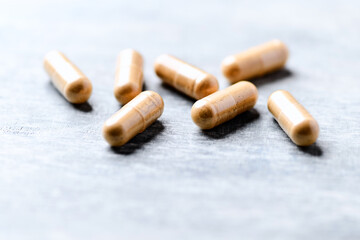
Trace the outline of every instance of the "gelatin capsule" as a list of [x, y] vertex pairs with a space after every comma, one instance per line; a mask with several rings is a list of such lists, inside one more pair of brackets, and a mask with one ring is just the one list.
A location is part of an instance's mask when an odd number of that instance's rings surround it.
[[226, 89], [216, 92], [208, 96], [197, 101], [193, 106], [191, 110], [191, 116], [195, 124], [199, 126], [202, 129], [210, 129], [231, 119], [237, 116], [237, 115], [253, 108], [256, 103], [258, 96], [258, 92], [256, 87], [251, 83], [246, 81], [242, 81], [226, 88]]
[[155, 92], [151, 91], [144, 91], [138, 95], [123, 107], [106, 121], [103, 127], [103, 135], [107, 142], [112, 146], [119, 146], [123, 145], [139, 133], [143, 131], [160, 117], [163, 112], [164, 106], [163, 100], [159, 94]]
[[288, 57], [288, 50], [285, 44], [278, 40], [273, 40], [264, 44], [251, 48], [244, 52], [226, 57], [222, 63], [222, 71], [224, 75], [229, 81], [229, 82], [234, 83], [243, 80], [247, 80], [252, 78], [261, 76], [268, 73], [272, 72], [281, 68], [285, 65]]
[[268, 100], [267, 106], [269, 110], [272, 114], [281, 127], [290, 138], [296, 145], [302, 146], [306, 146], [310, 145], [314, 143], [318, 137], [319, 133], [319, 126], [317, 122], [306, 110], [301, 104], [297, 102], [295, 98], [288, 92], [284, 90], [278, 90], [271, 94]]
[[155, 62], [154, 66], [156, 74], [166, 83], [171, 86], [183, 93], [195, 99], [200, 99], [218, 90], [218, 81], [214, 76], [199, 69], [170, 55], [165, 54], [158, 57]]
[[58, 51], [52, 51], [47, 53], [44, 59], [44, 67], [46, 71], [49, 75], [54, 85], [58, 90], [69, 102], [78, 104], [86, 102], [90, 98], [92, 91], [92, 85], [89, 79], [72, 63], [70, 61], [65, 55]]
[[132, 49], [126, 49], [121, 51], [118, 57], [117, 61], [115, 79], [114, 94], [117, 100], [123, 105], [127, 103], [135, 97], [142, 91], [143, 83], [143, 60], [141, 55], [136, 51]]

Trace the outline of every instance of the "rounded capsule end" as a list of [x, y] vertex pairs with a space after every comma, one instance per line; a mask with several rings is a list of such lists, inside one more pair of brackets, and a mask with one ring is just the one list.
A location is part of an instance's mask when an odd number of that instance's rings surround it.
[[161, 96], [156, 92], [149, 90], [145, 91], [142, 93], [146, 94], [154, 99], [157, 103], [157, 104], [161, 110], [161, 114], [163, 112], [164, 106], [164, 102]]
[[118, 125], [108, 123], [108, 121], [106, 121], [103, 127], [103, 136], [108, 143], [112, 146], [117, 147], [115, 146], [120, 146], [124, 145], [127, 141], [126, 132], [123, 128], [123, 127]]
[[127, 103], [139, 94], [141, 91], [136, 84], [130, 82], [124, 85], [120, 86], [116, 86], [114, 89], [114, 95], [118, 102], [124, 105]]
[[64, 90], [64, 94], [67, 100], [72, 103], [77, 104], [83, 103], [87, 101], [90, 97], [92, 92], [92, 85], [90, 81], [86, 78], [81, 78], [77, 80], [70, 83], [66, 85]]
[[225, 58], [222, 63], [221, 68], [224, 75], [229, 81], [230, 83], [234, 83], [242, 79], [241, 78], [242, 71], [240, 68], [239, 64], [237, 64], [237, 60], [236, 60], [235, 56], [229, 56]]
[[154, 63], [154, 69], [156, 74], [161, 78], [165, 77], [162, 74], [163, 70], [162, 72], [164, 62], [166, 62], [169, 57], [169, 55], [167, 54], [163, 54], [156, 58], [156, 59]]
[[319, 133], [319, 126], [315, 119], [305, 119], [307, 120], [303, 121], [299, 124], [293, 127], [290, 132], [289, 135], [294, 143], [299, 146], [308, 146], [313, 144], [317, 140]]
[[218, 81], [217, 80], [213, 75], [209, 74], [204, 74], [206, 75], [203, 75], [197, 79], [194, 88], [194, 95], [196, 99], [200, 99], [205, 97], [217, 91], [219, 87]]
[[210, 129], [214, 127], [216, 122], [215, 120], [216, 114], [209, 104], [204, 100], [198, 100], [192, 107], [191, 112], [191, 116], [194, 123], [202, 129]]

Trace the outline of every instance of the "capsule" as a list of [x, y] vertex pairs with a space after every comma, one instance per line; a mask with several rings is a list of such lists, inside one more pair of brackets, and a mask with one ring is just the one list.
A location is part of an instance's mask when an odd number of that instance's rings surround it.
[[191, 65], [180, 60], [170, 55], [165, 54], [158, 57], [155, 62], [154, 66], [156, 74], [166, 83], [171, 86], [183, 93], [195, 99], [200, 99], [218, 90], [218, 82], [216, 78], [212, 75]]
[[237, 115], [253, 108], [256, 103], [258, 96], [258, 92], [256, 87], [251, 83], [246, 81], [242, 81], [231, 86], [223, 90], [214, 93], [204, 98], [197, 101], [193, 106], [191, 110], [191, 116], [193, 121], [197, 125], [202, 129], [210, 129], [227, 121], [237, 116]]
[[318, 137], [319, 133], [319, 126], [317, 122], [306, 110], [301, 104], [297, 102], [295, 98], [288, 92], [283, 90], [278, 90], [271, 94], [268, 100], [267, 105], [269, 110], [281, 127], [290, 138], [296, 145], [303, 146], [308, 146], [314, 143]]
[[49, 75], [54, 85], [58, 90], [69, 102], [77, 104], [86, 102], [89, 99], [92, 92], [92, 85], [89, 79], [62, 53], [58, 51], [51, 51], [45, 55], [44, 62], [44, 67], [46, 71]]
[[143, 60], [141, 55], [136, 51], [132, 49], [126, 49], [121, 51], [118, 57], [117, 61], [115, 79], [114, 94], [117, 100], [123, 105], [127, 103], [135, 97], [142, 91], [143, 81]]
[[164, 106], [163, 100], [159, 94], [155, 92], [151, 91], [144, 91], [137, 96], [124, 106], [117, 112], [106, 121], [103, 127], [103, 135], [107, 142], [112, 146], [122, 146], [139, 133], [143, 132], [143, 131], [160, 117], [163, 112]]
[[222, 71], [224, 75], [228, 79], [230, 83], [234, 83], [243, 80], [247, 80], [252, 78], [261, 76], [279, 69], [283, 67], [287, 61], [288, 55], [288, 50], [285, 44], [278, 40], [273, 40], [264, 44], [251, 48], [244, 52], [226, 57], [222, 63]]

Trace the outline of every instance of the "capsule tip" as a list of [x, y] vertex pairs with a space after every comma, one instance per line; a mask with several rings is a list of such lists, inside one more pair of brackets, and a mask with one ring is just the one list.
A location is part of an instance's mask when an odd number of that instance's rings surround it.
[[319, 126], [315, 119], [308, 119], [295, 126], [291, 130], [290, 135], [292, 140], [296, 145], [301, 146], [309, 146], [316, 142], [317, 139], [319, 134]]
[[127, 142], [125, 136], [126, 133], [123, 128], [113, 124], [109, 123], [106, 121], [103, 127], [103, 136], [108, 143], [113, 147], [125, 145], [124, 144]]
[[163, 112], [164, 108], [164, 102], [161, 96], [156, 92], [149, 90], [145, 91], [143, 93], [148, 95], [149, 96], [155, 101], [157, 106], [159, 106], [160, 112], [160, 116]]
[[239, 65], [237, 63], [235, 56], [227, 56], [223, 61], [221, 66], [224, 76], [232, 83], [234, 83], [240, 80], [241, 80], [241, 74], [242, 72]]
[[210, 129], [214, 127], [215, 125], [214, 121], [215, 115], [216, 115], [211, 107], [207, 103], [204, 99], [203, 99], [196, 101], [191, 110], [191, 116], [194, 123], [202, 129]]
[[194, 86], [194, 95], [196, 99], [200, 99], [205, 97], [217, 91], [219, 87], [218, 81], [217, 80], [213, 75], [209, 74], [203, 74], [205, 75], [201, 75], [200, 77], [196, 79], [196, 82]]
[[166, 54], [164, 54], [159, 56], [155, 59], [154, 66], [154, 70], [158, 77], [162, 78], [164, 77], [162, 73], [163, 65], [165, 61], [166, 63], [166, 59], [170, 56]]
[[119, 86], [115, 86], [114, 91], [114, 95], [118, 102], [124, 105], [127, 103], [139, 94], [142, 91], [136, 85], [136, 84], [131, 83], [127, 83], [127, 84]]
[[84, 103], [85, 102], [90, 98], [92, 91], [92, 85], [90, 81], [86, 78], [81, 78], [77, 80], [70, 83], [66, 85], [64, 91], [66, 99], [70, 102], [76, 104]]

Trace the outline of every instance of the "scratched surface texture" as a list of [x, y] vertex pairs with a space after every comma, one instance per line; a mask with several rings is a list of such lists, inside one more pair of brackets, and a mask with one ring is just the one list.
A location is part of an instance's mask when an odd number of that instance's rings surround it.
[[[1, 1], [0, 14], [0, 239], [262, 239], [360, 239], [360, 36], [360, 1], [355, 1], [268, 1], [119, 1], [113, 0], [97, 1], [10, 1]], [[190, 110], [194, 101], [161, 84], [153, 70], [154, 59], [160, 54], [170, 53], [215, 75], [224, 89], [228, 84], [220, 72], [220, 63], [225, 56], [241, 51], [277, 37], [287, 43], [291, 54], [286, 69], [253, 81], [259, 89], [259, 99], [254, 109], [212, 130], [201, 132], [191, 120]], [[101, 128], [104, 121], [120, 108], [112, 93], [116, 57], [119, 51], [129, 47], [135, 48], [143, 54], [145, 62], [145, 89], [154, 90], [164, 98], [165, 112], [158, 121], [122, 148], [111, 149], [101, 136]], [[287, 89], [301, 102], [318, 121], [321, 128], [320, 136], [316, 144], [307, 148], [299, 148], [292, 143], [273, 119], [266, 107], [267, 98], [274, 90]], [[93, 94], [88, 103], [76, 106], [68, 103], [55, 89], [43, 69], [42, 62], [45, 52], [56, 48], [64, 53], [93, 81]]]

